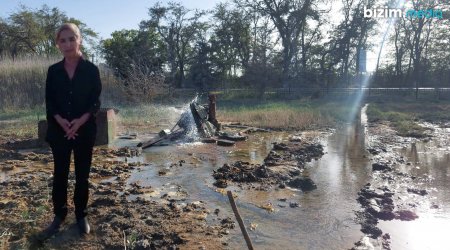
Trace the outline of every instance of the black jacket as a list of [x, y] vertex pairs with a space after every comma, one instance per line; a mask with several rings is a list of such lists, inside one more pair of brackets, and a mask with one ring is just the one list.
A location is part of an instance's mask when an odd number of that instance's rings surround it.
[[91, 142], [95, 141], [96, 132], [95, 115], [98, 111], [100, 107], [100, 101], [99, 99], [102, 87], [98, 68], [92, 63], [82, 58], [81, 57], [71, 81], [64, 67], [64, 59], [61, 61], [49, 67], [46, 82], [46, 93], [45, 97], [48, 128], [46, 139], [50, 144], [61, 142], [63, 143], [68, 140], [64, 137], [65, 133], [53, 116], [57, 114], [69, 121], [80, 117], [87, 112], [92, 113], [89, 119], [78, 131], [78, 135], [76, 141]]

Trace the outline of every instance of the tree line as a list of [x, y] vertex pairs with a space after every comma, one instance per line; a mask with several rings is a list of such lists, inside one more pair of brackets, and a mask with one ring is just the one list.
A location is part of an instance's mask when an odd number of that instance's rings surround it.
[[270, 87], [282, 87], [286, 88], [311, 87], [359, 86], [362, 66], [359, 59], [361, 51], [368, 51], [379, 45], [377, 39], [387, 28], [391, 29], [383, 49], [388, 50], [387, 56], [377, 68], [373, 84], [377, 86], [414, 87], [430, 86], [450, 87], [450, 49], [449, 12], [450, 4], [446, 1], [428, 1], [412, 0], [407, 3], [411, 9], [443, 9], [443, 19], [401, 17], [388, 24], [386, 19], [364, 18], [364, 8], [373, 8], [396, 5], [398, 1], [390, 0], [235, 0], [217, 4], [212, 10], [191, 10], [179, 3], [155, 4], [148, 9], [148, 18], [140, 22], [139, 29], [119, 30], [112, 33], [110, 38], [101, 40], [94, 46], [97, 34], [80, 21], [67, 16], [58, 9], [45, 6], [37, 10], [23, 9], [12, 14], [6, 19], [0, 19], [0, 55], [8, 54], [13, 57], [22, 54], [50, 55], [56, 53], [54, 43], [54, 31], [62, 22], [69, 21], [79, 24], [85, 38], [93, 44], [86, 53], [100, 53], [107, 65], [122, 79], [130, 79], [137, 71], [149, 76], [164, 76], [165, 82], [176, 88], [193, 87], [204, 90], [218, 88], [251, 88], [263, 91]]
[[58, 53], [55, 42], [55, 32], [60, 25], [66, 22], [71, 22], [77, 24], [83, 35], [83, 41], [91, 46], [91, 50], [86, 49], [87, 47], [83, 48], [85, 54], [89, 55], [93, 54], [96, 41], [98, 35], [83, 22], [73, 17], [69, 17], [63, 12], [57, 8], [51, 8], [45, 4], [39, 9], [34, 10], [21, 5], [18, 11], [13, 13], [7, 18], [0, 18], [0, 57], [8, 56], [14, 60], [17, 56], [26, 55], [36, 55], [49, 57]]

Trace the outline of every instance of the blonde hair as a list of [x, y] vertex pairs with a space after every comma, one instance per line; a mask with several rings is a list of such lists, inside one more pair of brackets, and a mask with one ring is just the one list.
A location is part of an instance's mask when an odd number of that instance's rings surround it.
[[76, 24], [72, 23], [64, 23], [57, 29], [55, 39], [56, 37], [56, 42], [58, 42], [58, 40], [62, 31], [67, 30], [73, 31], [74, 32], [76, 37], [81, 40], [81, 34], [80, 30]]

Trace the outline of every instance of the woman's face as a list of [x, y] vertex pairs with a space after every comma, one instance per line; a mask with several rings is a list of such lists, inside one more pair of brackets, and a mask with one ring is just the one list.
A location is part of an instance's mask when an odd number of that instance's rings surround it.
[[81, 54], [80, 51], [81, 39], [75, 35], [75, 34], [72, 30], [66, 29], [62, 31], [61, 31], [58, 39], [57, 42], [58, 47], [61, 52], [64, 56], [65, 58], [69, 58], [78, 56]]

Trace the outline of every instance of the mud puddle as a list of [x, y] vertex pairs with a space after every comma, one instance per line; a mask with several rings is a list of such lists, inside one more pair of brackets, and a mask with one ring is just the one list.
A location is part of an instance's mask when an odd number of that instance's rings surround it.
[[[237, 203], [253, 242], [256, 248], [309, 249], [339, 249], [350, 248], [361, 236], [359, 224], [354, 221], [354, 210], [359, 207], [355, 198], [359, 189], [368, 181], [368, 159], [364, 157], [364, 127], [350, 125], [338, 131], [306, 132], [301, 137], [315, 138], [316, 142], [323, 145], [325, 154], [319, 159], [306, 164], [303, 175], [310, 176], [318, 188], [306, 193], [296, 189], [277, 187], [261, 190], [256, 183], [253, 188], [242, 188], [238, 185], [229, 185], [225, 190], [212, 185], [215, 181], [211, 173], [225, 164], [243, 161], [253, 164], [261, 164], [273, 148], [273, 143], [287, 142], [292, 135], [286, 132], [255, 133], [250, 135], [247, 141], [238, 143], [233, 147], [221, 147], [209, 144], [195, 143], [172, 146], [155, 147], [144, 150], [141, 157], [133, 158], [128, 161], [140, 161], [150, 165], [131, 174], [128, 180], [128, 185], [135, 183], [152, 188], [154, 194], [146, 195], [145, 199], [156, 199], [160, 197], [168, 197], [178, 203], [200, 201], [218, 216], [210, 216], [206, 220], [213, 221], [229, 217], [235, 219], [225, 194], [226, 190], [232, 190], [236, 196]], [[229, 249], [239, 249], [246, 246], [239, 228], [229, 230]]]
[[[380, 229], [384, 232], [389, 233], [391, 237], [391, 248], [403, 250], [436, 249], [446, 249], [448, 245], [448, 240], [450, 220], [450, 173], [449, 169], [450, 155], [450, 141], [448, 140], [450, 133], [447, 128], [442, 128], [428, 124], [434, 131], [430, 140], [420, 141], [415, 142], [394, 150], [406, 159], [407, 164], [400, 167], [400, 171], [406, 172], [419, 179], [415, 186], [410, 188], [408, 194], [403, 196], [403, 200], [410, 200], [413, 206], [412, 210], [417, 214], [418, 218], [412, 221], [380, 221]], [[420, 189], [423, 192], [413, 192]]]
[[424, 123], [420, 125], [429, 128], [429, 137], [420, 140], [415, 138], [397, 136], [388, 123], [375, 123], [368, 126], [367, 138], [369, 142], [367, 146], [372, 165], [370, 182], [358, 193], [358, 201], [361, 205], [363, 212], [356, 212], [357, 217], [366, 236], [363, 240], [355, 244], [355, 249], [446, 249], [447, 241], [444, 236], [450, 232], [445, 226], [450, 223], [450, 191], [448, 167], [450, 149], [449, 144], [450, 134], [448, 128], [442, 128], [436, 125]]

